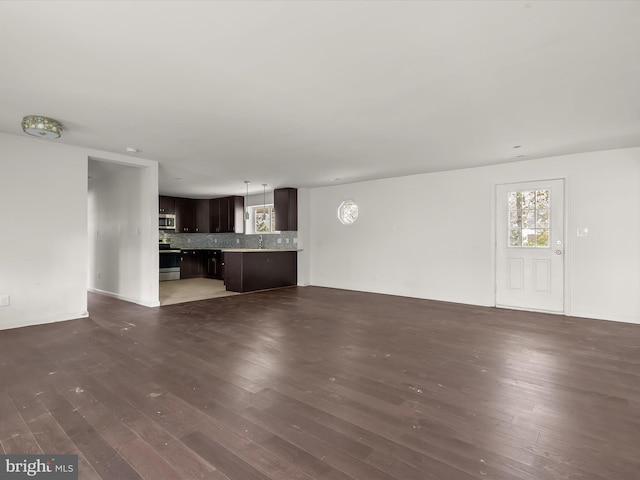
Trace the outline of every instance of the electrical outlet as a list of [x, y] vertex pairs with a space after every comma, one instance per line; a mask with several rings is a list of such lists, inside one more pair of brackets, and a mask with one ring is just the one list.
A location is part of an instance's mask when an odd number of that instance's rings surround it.
[[239, 244], [240, 243], [240, 239], [236, 239], [236, 243]]
[[7, 306], [11, 305], [10, 304], [10, 296], [8, 295], [0, 295], [0, 307]]
[[286, 242], [288, 244], [290, 240], [288, 239], [290, 238], [286, 238], [285, 240], [285, 244]]
[[298, 239], [296, 238], [294, 238], [293, 241], [294, 244], [297, 244], [298, 243]]
[[278, 238], [277, 241], [278, 244], [281, 244], [282, 243], [282, 239], [280, 238]]

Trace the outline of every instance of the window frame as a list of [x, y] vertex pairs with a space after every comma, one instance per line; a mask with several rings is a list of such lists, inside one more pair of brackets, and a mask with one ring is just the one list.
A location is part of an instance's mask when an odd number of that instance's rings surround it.
[[[247, 233], [252, 234], [276, 234], [281, 233], [275, 229], [275, 211], [274, 204], [272, 203], [270, 204], [264, 204], [249, 206], [248, 209], [250, 213], [247, 227]], [[265, 207], [270, 213], [270, 231], [261, 231], [257, 230], [257, 220], [258, 212], [264, 209]]]

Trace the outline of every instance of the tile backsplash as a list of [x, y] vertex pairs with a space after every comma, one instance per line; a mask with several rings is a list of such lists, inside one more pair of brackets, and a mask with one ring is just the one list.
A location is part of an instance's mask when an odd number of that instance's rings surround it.
[[[259, 248], [259, 234], [211, 233], [169, 233], [160, 231], [160, 239], [169, 239], [172, 248]], [[292, 249], [297, 248], [297, 231], [288, 231], [279, 233], [267, 234], [262, 235], [264, 244], [262, 248], [273, 249], [281, 248], [284, 249]]]

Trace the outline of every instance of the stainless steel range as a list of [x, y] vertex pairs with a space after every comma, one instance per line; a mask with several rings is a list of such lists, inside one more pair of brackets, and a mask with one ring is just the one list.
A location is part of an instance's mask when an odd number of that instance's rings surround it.
[[180, 274], [181, 252], [179, 249], [172, 249], [169, 243], [159, 243], [159, 281], [176, 280], [180, 280]]

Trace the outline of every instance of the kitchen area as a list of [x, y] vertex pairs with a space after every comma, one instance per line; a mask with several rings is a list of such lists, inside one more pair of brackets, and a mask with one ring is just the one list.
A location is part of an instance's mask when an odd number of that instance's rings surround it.
[[273, 190], [273, 203], [266, 208], [249, 207], [245, 198], [240, 196], [206, 199], [199, 199], [165, 196], [159, 196], [158, 226], [159, 230], [159, 260], [160, 304], [164, 305], [207, 298], [212, 298], [260, 290], [297, 285], [297, 191], [294, 187]]

